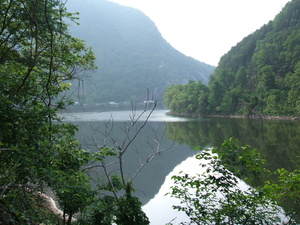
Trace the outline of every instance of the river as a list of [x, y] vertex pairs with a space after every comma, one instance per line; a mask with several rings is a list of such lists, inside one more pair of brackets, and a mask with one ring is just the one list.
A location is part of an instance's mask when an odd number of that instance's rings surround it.
[[[168, 115], [166, 110], [155, 110], [151, 115], [146, 125], [139, 134], [124, 157], [125, 169], [126, 176], [131, 179], [142, 163], [148, 160], [150, 155], [157, 151], [157, 143], [159, 143], [159, 150], [150, 163], [145, 166], [134, 180], [135, 194], [142, 200], [143, 208], [153, 225], [169, 223], [172, 219], [177, 224], [185, 219], [185, 215], [172, 210], [172, 205], [179, 203], [165, 195], [172, 184], [170, 179], [172, 175], [184, 171], [188, 173], [199, 170], [198, 163], [193, 156], [198, 152], [193, 149], [197, 147], [201, 148], [218, 146], [226, 139], [233, 137], [238, 139], [241, 145], [247, 144], [259, 149], [266, 162], [267, 168], [271, 170], [284, 167], [289, 170], [294, 169], [298, 162], [300, 139], [300, 121], [224, 118], [190, 118], [176, 117]], [[77, 124], [79, 128], [77, 136], [83, 148], [93, 151], [97, 150], [96, 144], [111, 146], [116, 142], [120, 145], [126, 138], [125, 128], [131, 123], [131, 119], [136, 119], [142, 111], [110, 111], [104, 112], [64, 113], [65, 121]], [[143, 124], [147, 117], [144, 114], [136, 125], [139, 126]], [[102, 176], [95, 172], [92, 176]]]

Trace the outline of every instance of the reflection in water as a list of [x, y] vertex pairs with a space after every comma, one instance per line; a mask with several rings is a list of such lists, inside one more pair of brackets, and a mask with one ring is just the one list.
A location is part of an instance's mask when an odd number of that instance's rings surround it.
[[[131, 111], [115, 111], [117, 112], [85, 113], [63, 114], [65, 121], [71, 122], [78, 125], [79, 131], [77, 134], [77, 138], [80, 142], [82, 148], [97, 151], [98, 149], [95, 143], [99, 145], [114, 146], [110, 139], [102, 135], [109, 125], [109, 130], [112, 129], [110, 135], [121, 144], [126, 135], [123, 131], [125, 123], [130, 123]], [[139, 175], [134, 180], [134, 186], [136, 190], [135, 195], [140, 198], [144, 205], [158, 192], [166, 177], [178, 164], [187, 158], [194, 155], [196, 152], [190, 149], [187, 145], [174, 143], [165, 136], [160, 142], [160, 149], [163, 151], [171, 147], [171, 149], [158, 155], [140, 171]], [[129, 180], [140, 166], [154, 150], [152, 147], [155, 136], [159, 138], [164, 136], [165, 130], [165, 122], [177, 121], [178, 122], [190, 121], [192, 119], [178, 118], [167, 115], [165, 110], [156, 110], [151, 116], [149, 121], [146, 126], [137, 137], [124, 156], [125, 174]], [[91, 171], [93, 179], [97, 181], [104, 173], [98, 169]], [[114, 164], [111, 168], [111, 171], [117, 171], [118, 164]], [[112, 118], [112, 123], [106, 123]], [[139, 110], [135, 115], [139, 115]], [[141, 121], [138, 125], [142, 123]]]
[[220, 146], [223, 142], [223, 141], [232, 137], [237, 138], [242, 146], [247, 144], [259, 149], [262, 155], [267, 160], [266, 164], [269, 169], [274, 170], [278, 168], [285, 168], [292, 171], [299, 164], [298, 159], [300, 144], [300, 121], [267, 120], [253, 119], [242, 119], [220, 118], [209, 118], [207, 119], [201, 119], [197, 121], [188, 121], [184, 123], [173, 123], [175, 122], [166, 123], [166, 133], [169, 139], [178, 141], [180, 143], [188, 144], [191, 148], [208, 146]]
[[[272, 170], [283, 167], [290, 170], [296, 167], [299, 153], [300, 139], [300, 121], [285, 121], [250, 119], [210, 118], [193, 119], [191, 118], [179, 118], [166, 115], [166, 110], [156, 110], [151, 116], [147, 125], [135, 141], [126, 155], [124, 161], [126, 165], [125, 171], [127, 176], [130, 177], [140, 165], [140, 161], [145, 159], [152, 150], [148, 143], [153, 141], [154, 130], [159, 137], [166, 131], [166, 138], [162, 142], [162, 148], [167, 148], [176, 142], [170, 151], [154, 158], [141, 172], [134, 181], [134, 186], [137, 190], [136, 195], [140, 198], [144, 205], [144, 209], [154, 225], [159, 224], [164, 224], [163, 217], [166, 223], [177, 217], [175, 225], [180, 222], [178, 212], [171, 209], [173, 201], [163, 196], [169, 191], [170, 182], [169, 184], [171, 170], [173, 174], [181, 170], [185, 170], [189, 173], [199, 168], [197, 162], [191, 157], [197, 153], [191, 149], [197, 147], [214, 146], [219, 146], [226, 139], [233, 137], [238, 139], [241, 145], [248, 144], [260, 150], [267, 163], [268, 168]], [[121, 140], [125, 137], [120, 128], [130, 119], [131, 111], [118, 111], [114, 112], [86, 113], [62, 114], [66, 121], [78, 124], [79, 130], [77, 136], [83, 148], [95, 151], [98, 149], [92, 144], [95, 139], [100, 145], [103, 139], [99, 132], [95, 132], [91, 127], [95, 128], [99, 131], [104, 131], [108, 120], [113, 119], [114, 125], [112, 134], [116, 140]], [[161, 215], [159, 222], [153, 222]], [[185, 160], [179, 167], [175, 167]], [[106, 146], [111, 146], [108, 142]]]
[[[179, 200], [166, 195], [166, 193], [170, 192], [170, 189], [173, 184], [171, 177], [174, 175], [178, 175], [180, 171], [191, 174], [191, 171], [195, 171], [195, 168], [199, 168], [199, 161], [194, 157], [189, 157], [174, 168], [174, 170], [166, 176], [165, 180], [158, 193], [144, 206], [143, 205], [143, 210], [147, 215], [153, 225], [165, 224], [170, 222], [173, 220], [174, 224], [178, 224], [181, 222], [188, 221], [188, 218], [184, 212], [180, 212], [172, 209], [172, 205], [180, 204]], [[202, 171], [198, 171], [199, 174]]]

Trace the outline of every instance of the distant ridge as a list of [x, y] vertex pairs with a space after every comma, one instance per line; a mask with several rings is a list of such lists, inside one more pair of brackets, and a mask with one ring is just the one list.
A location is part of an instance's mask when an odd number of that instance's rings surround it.
[[88, 103], [116, 102], [127, 101], [142, 101], [146, 99], [147, 89], [152, 93], [154, 100], [162, 101], [165, 88], [172, 84], [184, 84], [191, 80], [200, 80], [207, 84], [210, 74], [214, 71], [214, 67], [186, 56], [175, 49], [163, 39], [160, 33], [153, 22], [139, 10], [102, 0], [88, 0], [82, 1], [68, 0], [68, 11], [80, 13], [80, 26], [71, 26], [70, 28], [73, 35], [86, 41], [87, 45], [92, 46], [97, 58], [96, 62], [99, 68], [94, 74], [84, 81], [84, 101]]

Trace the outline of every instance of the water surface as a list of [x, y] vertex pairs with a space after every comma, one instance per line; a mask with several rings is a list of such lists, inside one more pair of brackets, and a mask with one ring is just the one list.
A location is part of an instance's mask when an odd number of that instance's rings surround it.
[[[150, 117], [146, 125], [131, 146], [129, 150], [124, 157], [125, 171], [127, 177], [132, 177], [143, 162], [147, 160], [149, 155], [156, 151], [155, 139], [160, 141], [160, 153], [155, 156], [150, 163], [145, 166], [134, 180], [135, 194], [140, 198], [143, 203], [143, 208], [154, 225], [164, 224], [174, 219], [176, 225], [186, 218], [185, 215], [172, 210], [171, 206], [177, 202], [163, 195], [168, 192], [170, 186], [170, 177], [180, 171], [184, 171], [188, 173], [199, 171], [198, 163], [193, 157], [198, 151], [192, 150], [195, 148], [203, 148], [209, 146], [220, 146], [224, 140], [233, 137], [238, 139], [241, 145], [247, 144], [259, 149], [266, 162], [268, 169], [273, 170], [284, 167], [290, 170], [294, 169], [298, 164], [298, 160], [300, 141], [300, 121], [248, 119], [216, 118], [188, 118], [176, 117], [168, 115], [166, 110], [156, 110]], [[115, 144], [108, 140], [106, 131], [110, 130], [110, 135], [114, 141], [121, 143], [127, 137], [123, 130], [135, 119], [139, 116], [142, 111], [110, 111], [108, 112], [94, 112], [62, 114], [66, 121], [74, 123], [79, 126], [78, 138], [83, 147], [92, 151], [97, 151], [95, 144], [102, 145], [112, 146]], [[147, 113], [141, 116], [137, 125], [142, 125], [145, 121], [147, 117]], [[97, 175], [101, 176], [101, 172], [95, 173], [95, 177]]]

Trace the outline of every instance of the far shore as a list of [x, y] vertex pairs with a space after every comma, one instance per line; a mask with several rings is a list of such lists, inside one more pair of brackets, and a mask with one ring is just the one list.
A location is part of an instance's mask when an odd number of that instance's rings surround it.
[[178, 113], [170, 111], [167, 114], [175, 116], [188, 117], [200, 118], [201, 117], [206, 118], [210, 117], [215, 118], [243, 118], [254, 119], [258, 119], [277, 120], [300, 120], [300, 116], [275, 116], [261, 115], [263, 116], [255, 115], [250, 115], [246, 116], [238, 115], [206, 115], [196, 114], [182, 113]]

